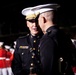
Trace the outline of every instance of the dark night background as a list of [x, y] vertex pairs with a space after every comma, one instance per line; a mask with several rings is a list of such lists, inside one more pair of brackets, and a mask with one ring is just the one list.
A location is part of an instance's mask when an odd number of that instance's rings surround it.
[[11, 1], [7, 0], [2, 0], [2, 1], [0, 0], [0, 41], [2, 41], [10, 43], [15, 40], [16, 40], [18, 36], [26, 35], [27, 31], [28, 33], [28, 28], [26, 26], [25, 22], [24, 17], [21, 13], [22, 9], [23, 9], [27, 7], [34, 6], [40, 4], [49, 3], [53, 2], [51, 3], [56, 3], [60, 4], [61, 7], [58, 9], [57, 14], [57, 23], [61, 26], [65, 28], [69, 28], [67, 29], [71, 28], [71, 31], [74, 31], [75, 34], [76, 32], [75, 28], [76, 30], [76, 4], [75, 0], [20, 0], [22, 1], [18, 0], [9, 0]]

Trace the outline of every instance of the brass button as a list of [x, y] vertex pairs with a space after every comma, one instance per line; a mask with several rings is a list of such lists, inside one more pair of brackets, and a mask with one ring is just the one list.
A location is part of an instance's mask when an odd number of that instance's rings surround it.
[[36, 43], [36, 40], [34, 40], [34, 43]]
[[35, 50], [35, 48], [32, 49]]
[[31, 67], [32, 66], [35, 64], [31, 63]]
[[34, 58], [34, 56], [31, 57]]
[[38, 48], [38, 52], [40, 52], [40, 50]]
[[22, 55], [24, 54], [23, 52]]

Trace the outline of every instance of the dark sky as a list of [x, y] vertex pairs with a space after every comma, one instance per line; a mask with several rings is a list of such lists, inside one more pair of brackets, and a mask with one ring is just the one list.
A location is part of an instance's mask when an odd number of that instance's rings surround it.
[[49, 3], [53, 2], [51, 3], [56, 3], [60, 4], [61, 7], [59, 8], [58, 13], [58, 20], [57, 18], [58, 23], [62, 26], [71, 26], [69, 25], [73, 26], [76, 25], [76, 5], [75, 0], [67, 0], [69, 1], [65, 0], [9, 0], [11, 1], [7, 0], [1, 0], [3, 1], [0, 0], [0, 35], [5, 35], [9, 34], [7, 35], [13, 34], [17, 34], [21, 32], [27, 32], [28, 30], [25, 24], [25, 21], [23, 15], [21, 13], [22, 9], [27, 7], [34, 6], [40, 4], [44, 4], [45, 2], [45, 4]]

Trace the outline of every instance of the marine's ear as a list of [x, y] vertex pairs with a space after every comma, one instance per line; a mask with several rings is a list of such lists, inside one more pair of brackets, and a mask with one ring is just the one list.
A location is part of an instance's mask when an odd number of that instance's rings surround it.
[[43, 22], [46, 23], [46, 19], [47, 18], [43, 17]]

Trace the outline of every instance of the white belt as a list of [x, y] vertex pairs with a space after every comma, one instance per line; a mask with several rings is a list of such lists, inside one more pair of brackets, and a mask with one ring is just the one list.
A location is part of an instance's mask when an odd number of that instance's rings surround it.
[[6, 58], [4, 57], [0, 57], [0, 60], [4, 60]]
[[6, 58], [6, 60], [11, 60], [8, 58]]

